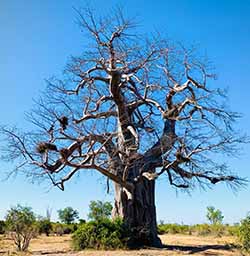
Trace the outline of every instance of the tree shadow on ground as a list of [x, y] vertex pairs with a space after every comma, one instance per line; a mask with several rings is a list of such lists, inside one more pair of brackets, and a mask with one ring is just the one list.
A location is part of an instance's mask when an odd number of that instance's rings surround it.
[[[233, 247], [234, 246], [228, 245], [210, 245], [192, 246], [191, 246], [173, 245], [164, 245], [163, 248], [168, 250], [186, 252], [184, 253], [190, 254], [194, 254], [208, 251], [209, 250], [223, 250], [232, 251]], [[219, 255], [216, 253], [212, 253], [212, 252], [207, 255]]]

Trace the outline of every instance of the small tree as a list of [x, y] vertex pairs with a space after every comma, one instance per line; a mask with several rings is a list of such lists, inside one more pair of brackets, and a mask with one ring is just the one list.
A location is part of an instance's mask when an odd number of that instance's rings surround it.
[[6, 218], [6, 222], [7, 230], [11, 232], [11, 235], [13, 239], [18, 251], [25, 251], [28, 249], [30, 241], [34, 236], [36, 232], [34, 224], [36, 220], [35, 215], [30, 207], [24, 207], [20, 205], [11, 208], [7, 213]]
[[111, 216], [112, 208], [113, 208], [111, 203], [109, 202], [103, 202], [99, 200], [97, 201], [91, 201], [89, 207], [89, 211], [88, 218], [92, 220], [98, 220], [108, 218], [112, 217]]
[[223, 216], [221, 211], [219, 209], [215, 210], [215, 207], [211, 206], [207, 207], [207, 214], [206, 216], [208, 220], [209, 220], [212, 225], [221, 224], [223, 220], [224, 216]]
[[250, 252], [250, 214], [248, 214], [248, 215], [245, 219], [241, 220], [241, 221], [239, 229], [238, 235], [242, 249], [248, 252]]
[[58, 210], [58, 214], [60, 221], [66, 224], [70, 224], [74, 222], [78, 217], [78, 215], [79, 215], [77, 210], [75, 210], [71, 207], [66, 207], [66, 208]]

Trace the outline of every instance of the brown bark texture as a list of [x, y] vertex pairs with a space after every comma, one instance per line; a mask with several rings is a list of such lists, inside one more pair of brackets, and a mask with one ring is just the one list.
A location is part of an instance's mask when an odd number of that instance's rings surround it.
[[128, 228], [131, 233], [131, 236], [128, 242], [128, 246], [132, 247], [149, 246], [157, 247], [161, 247], [162, 245], [157, 233], [156, 211], [155, 202], [155, 181], [149, 181], [144, 178], [143, 182], [139, 183], [135, 188], [132, 195], [122, 187], [118, 184], [115, 184], [115, 199], [114, 208], [112, 213], [112, 217], [114, 218], [118, 217], [123, 219]]

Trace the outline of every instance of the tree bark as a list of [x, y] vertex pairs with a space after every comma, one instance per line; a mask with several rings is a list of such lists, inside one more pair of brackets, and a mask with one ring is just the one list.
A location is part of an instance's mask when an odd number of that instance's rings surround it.
[[150, 181], [144, 178], [143, 177], [143, 181], [135, 185], [135, 188], [133, 192], [129, 192], [118, 184], [115, 182], [115, 202], [112, 214], [113, 218], [118, 217], [122, 218], [131, 233], [129, 238], [128, 245], [130, 247], [139, 247], [143, 246], [158, 247], [162, 247], [162, 243], [157, 234], [156, 210], [155, 203], [155, 181]]

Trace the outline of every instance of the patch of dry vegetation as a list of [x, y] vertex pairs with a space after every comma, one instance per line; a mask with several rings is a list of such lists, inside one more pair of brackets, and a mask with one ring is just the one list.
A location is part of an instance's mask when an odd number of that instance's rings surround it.
[[91, 250], [87, 250], [80, 252], [73, 252], [71, 248], [71, 239], [70, 235], [58, 236], [52, 236], [48, 237], [44, 236], [40, 236], [32, 240], [30, 246], [28, 253], [16, 254], [12, 241], [6, 237], [0, 235], [0, 255], [15, 255], [22, 256], [31, 255], [68, 256], [128, 256], [151, 256], [184, 255], [188, 254], [201, 255], [214, 255], [237, 256], [241, 255], [239, 251], [238, 251], [229, 245], [236, 244], [235, 238], [228, 236], [221, 237], [207, 236], [184, 235], [178, 234], [169, 234], [160, 236], [162, 241], [167, 246], [163, 249], [152, 249], [130, 250], [101, 251]]

